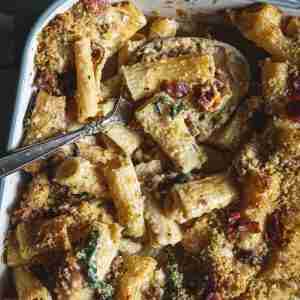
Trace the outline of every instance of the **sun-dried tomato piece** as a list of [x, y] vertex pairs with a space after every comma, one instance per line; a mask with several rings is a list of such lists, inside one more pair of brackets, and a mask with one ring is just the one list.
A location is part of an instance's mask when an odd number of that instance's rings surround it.
[[237, 222], [241, 217], [241, 214], [238, 212], [234, 212], [232, 213], [231, 213], [228, 219], [229, 224], [233, 224]]
[[193, 90], [193, 94], [195, 102], [203, 109], [206, 111], [209, 111], [213, 105], [213, 100], [215, 96], [215, 92], [212, 86], [208, 84], [198, 84], [200, 85], [196, 85]]
[[295, 101], [300, 101], [300, 95], [291, 95], [289, 98], [290, 100]]
[[230, 239], [235, 239], [239, 233], [247, 232], [250, 233], [259, 233], [260, 231], [259, 223], [250, 220], [246, 218], [243, 218], [239, 212], [234, 212], [229, 215], [227, 222], [227, 228], [226, 233], [227, 231], [227, 237]]
[[37, 72], [36, 82], [36, 86], [40, 89], [44, 90], [48, 93], [52, 95], [57, 95], [57, 96], [61, 95], [61, 89], [58, 77], [59, 76], [55, 73], [54, 73], [47, 71]]
[[223, 96], [222, 98], [223, 91], [224, 93], [225, 86], [224, 82], [218, 79], [216, 79], [212, 82], [207, 82], [193, 86], [193, 96], [195, 103], [199, 105], [202, 110], [207, 111], [213, 112], [219, 109], [220, 105], [222, 102]]
[[166, 93], [172, 97], [176, 98], [180, 98], [184, 97], [189, 94], [190, 89], [188, 84], [184, 82], [180, 81], [163, 81], [161, 85], [161, 90], [166, 92]]
[[259, 233], [260, 232], [259, 223], [253, 221], [245, 220], [240, 220], [238, 225], [237, 228], [238, 231], [241, 232]]

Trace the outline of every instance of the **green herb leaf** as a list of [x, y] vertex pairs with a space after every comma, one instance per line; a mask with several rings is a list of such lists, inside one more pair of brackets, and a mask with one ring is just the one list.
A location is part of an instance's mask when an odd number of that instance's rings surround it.
[[98, 279], [97, 270], [96, 256], [97, 252], [98, 242], [100, 235], [99, 231], [93, 230], [89, 236], [87, 246], [76, 254], [81, 263], [85, 265], [87, 269], [88, 284], [92, 288], [97, 289], [100, 296], [102, 300], [112, 300], [113, 298], [114, 291], [113, 287], [109, 284], [105, 282]]
[[79, 196], [81, 199], [85, 199], [89, 197], [89, 194], [87, 192], [82, 192]]
[[175, 105], [171, 106], [170, 111], [170, 115], [173, 120], [180, 112], [184, 110], [184, 104], [181, 102], [177, 103], [179, 104], [173, 104]]
[[91, 232], [89, 237], [88, 240], [87, 246], [83, 249], [77, 253], [77, 257], [85, 264], [89, 264], [90, 261], [95, 254], [97, 249], [97, 242], [100, 235], [98, 231], [95, 230]]

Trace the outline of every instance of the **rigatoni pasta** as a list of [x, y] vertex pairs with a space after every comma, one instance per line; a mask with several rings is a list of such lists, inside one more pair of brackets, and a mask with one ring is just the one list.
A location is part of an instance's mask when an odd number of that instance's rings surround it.
[[120, 50], [118, 54], [118, 61], [119, 69], [122, 65], [126, 65], [128, 62], [131, 55], [137, 48], [145, 43], [146, 43], [147, 40], [145, 35], [140, 33], [136, 33], [132, 38], [125, 43], [125, 44]]
[[131, 2], [125, 2], [127, 1], [118, 3], [114, 6], [108, 7], [108, 14], [114, 24], [114, 28], [113, 32], [105, 32], [103, 36], [102, 44], [104, 45], [104, 48], [109, 50], [110, 55], [115, 53], [140, 29], [145, 26], [147, 21], [145, 17], [141, 11]]
[[150, 39], [157, 38], [162, 38], [173, 37], [176, 35], [179, 24], [177, 23], [175, 19], [159, 17], [153, 20], [150, 26], [149, 33], [149, 37]]
[[218, 174], [198, 180], [186, 183], [175, 185], [170, 192], [166, 206], [166, 212], [169, 217], [181, 223], [183, 223], [189, 220], [203, 215], [210, 212], [215, 209], [225, 207], [230, 203], [239, 198], [239, 191], [230, 177], [225, 174]]
[[299, 45], [297, 40], [286, 35], [282, 24], [284, 17], [282, 11], [277, 7], [266, 3], [261, 5], [254, 10], [247, 8], [243, 10], [238, 14], [233, 13], [231, 16], [233, 21], [244, 35], [247, 39], [251, 40], [271, 54], [276, 60], [281, 61], [289, 60], [293, 63], [299, 63]]
[[124, 66], [121, 70], [127, 87], [133, 100], [137, 101], [151, 94], [159, 89], [161, 84], [165, 80], [175, 80], [189, 82], [205, 81], [213, 78], [215, 70], [215, 67], [213, 57], [209, 55], [202, 56], [192, 56], [169, 58], [157, 62], [146, 64], [136, 64], [132, 66]]
[[15, 267], [23, 265], [26, 265], [28, 262], [28, 260], [23, 258], [20, 253], [19, 245], [17, 240], [16, 237], [16, 232], [14, 231], [9, 233], [7, 239], [6, 244], [6, 248], [5, 263], [10, 267]]
[[77, 194], [86, 193], [90, 194], [99, 198], [103, 198], [107, 197], [107, 187], [99, 169], [88, 161], [84, 159], [80, 158], [73, 158], [64, 161], [60, 166], [59, 164], [56, 174], [55, 180], [60, 184], [69, 187], [72, 193]]
[[132, 155], [134, 151], [140, 147], [142, 143], [142, 137], [136, 132], [122, 125], [118, 124], [115, 124], [106, 129], [106, 136], [107, 136], [119, 146], [128, 156]]
[[139, 237], [143, 235], [145, 230], [144, 215], [144, 199], [141, 192], [141, 188], [134, 167], [130, 158], [126, 156], [121, 156], [108, 163], [105, 167], [104, 171], [106, 175], [108, 186], [112, 197], [116, 206], [119, 223], [124, 226], [126, 234], [133, 237]]
[[[164, 112], [157, 109], [158, 106], [168, 102], [168, 96], [163, 94], [158, 94], [151, 99], [150, 103], [136, 112], [136, 118], [141, 124], [145, 132], [150, 134], [155, 141], [161, 146], [163, 150], [170, 158], [174, 163], [177, 169], [185, 173], [189, 172], [196, 167], [200, 168], [203, 163], [205, 162], [206, 158], [205, 154], [202, 148], [196, 144], [194, 137], [190, 134], [184, 120], [183, 116], [179, 114], [173, 118], [164, 114]], [[172, 107], [176, 105], [171, 103]]]
[[37, 96], [36, 103], [31, 116], [30, 123], [28, 124], [27, 133], [25, 137], [24, 144], [26, 145], [34, 143], [50, 137], [60, 133], [64, 132], [66, 128], [66, 99], [64, 96], [58, 97], [50, 95], [44, 90], [40, 90]]
[[112, 224], [96, 223], [93, 228], [94, 232], [97, 233], [98, 237], [96, 243], [97, 243], [96, 247], [96, 251], [94, 255], [91, 259], [95, 260], [96, 275], [99, 281], [104, 279], [105, 275], [109, 272], [112, 261], [117, 256], [120, 245], [122, 228], [116, 224]]
[[157, 263], [154, 259], [150, 257], [134, 256], [129, 256], [125, 261], [125, 272], [120, 281], [118, 289], [118, 293], [116, 299], [121, 300], [137, 300], [141, 299], [142, 291], [143, 288], [147, 287], [147, 286], [153, 277], [154, 273]]
[[[246, 218], [257, 225], [258, 228], [262, 228], [266, 225], [267, 216], [271, 214], [274, 209], [277, 200], [279, 196], [279, 189], [281, 181], [280, 175], [275, 173], [271, 175], [262, 173], [253, 173], [247, 175], [243, 180], [243, 200], [241, 204], [241, 211]], [[251, 234], [246, 232], [240, 239], [239, 244], [240, 249], [250, 250], [259, 253], [264, 246], [263, 237], [260, 230], [256, 230], [259, 231]], [[255, 203], [255, 208], [253, 207], [253, 203]]]
[[66, 251], [71, 249], [71, 242], [68, 235], [68, 226], [71, 221], [70, 217], [64, 216], [59, 216], [59, 217], [48, 220], [42, 222], [38, 222], [35, 224], [34, 231], [32, 228], [32, 224], [28, 223], [19, 223], [16, 229], [16, 237], [18, 244], [19, 248], [19, 252], [22, 259], [29, 261], [36, 257], [38, 259], [40, 255], [45, 255], [52, 251]]
[[30, 270], [29, 270], [25, 267], [18, 267], [13, 269], [14, 277], [16, 285], [17, 294], [19, 299], [30, 300], [38, 299], [41, 300], [51, 300], [53, 299], [50, 293], [45, 286], [43, 286], [39, 279], [34, 276]]
[[280, 26], [282, 15], [280, 11], [277, 7], [268, 4], [264, 4], [257, 8], [257, 10], [251, 11], [251, 7], [249, 10], [242, 11], [241, 14], [232, 16], [233, 20], [244, 34], [248, 37], [247, 38], [256, 42], [267, 51], [273, 54], [277, 58], [282, 59], [286, 56], [284, 52], [288, 49], [288, 42], [281, 31]]
[[99, 95], [97, 87], [92, 59], [91, 40], [87, 38], [82, 38], [74, 43], [74, 49], [76, 69], [77, 79], [77, 93], [76, 97], [78, 110], [78, 119], [80, 122], [84, 122], [88, 119], [96, 116], [98, 111], [98, 100]]
[[152, 247], [157, 248], [163, 247], [169, 245], [175, 245], [181, 241], [182, 237], [182, 233], [180, 228], [178, 224], [174, 220], [170, 219], [164, 215], [163, 209], [159, 207], [155, 200], [148, 196], [146, 203], [145, 210], [146, 210], [145, 214], [145, 218], [146, 222], [149, 232], [149, 240]]

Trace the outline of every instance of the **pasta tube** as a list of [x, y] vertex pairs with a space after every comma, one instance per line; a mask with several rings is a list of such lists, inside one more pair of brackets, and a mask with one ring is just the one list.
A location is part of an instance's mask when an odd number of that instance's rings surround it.
[[135, 112], [136, 117], [143, 127], [145, 132], [150, 134], [155, 141], [159, 144], [162, 149], [170, 158], [174, 163], [178, 170], [186, 173], [197, 167], [200, 167], [206, 160], [206, 156], [204, 151], [201, 147], [197, 145], [194, 138], [190, 133], [185, 123], [183, 116], [179, 114], [174, 118], [170, 118], [157, 111], [157, 101], [165, 98], [160, 94], [154, 98], [149, 102], [154, 102]]
[[80, 158], [72, 158], [66, 160], [57, 168], [55, 180], [60, 184], [69, 187], [70, 191], [75, 194], [88, 193], [97, 197], [103, 198], [107, 197], [107, 187], [103, 179], [100, 174], [95, 167], [88, 161], [84, 159]]
[[153, 277], [157, 263], [154, 259], [150, 257], [134, 256], [130, 256], [126, 258], [124, 268], [126, 270], [120, 281], [119, 289], [117, 295], [116, 300], [140, 300], [142, 296], [142, 289], [146, 287], [149, 283]]
[[27, 145], [37, 142], [55, 135], [62, 132], [66, 129], [66, 97], [58, 97], [47, 94], [45, 91], [42, 90], [38, 93], [34, 109], [33, 110], [26, 133], [24, 144]]
[[121, 232], [122, 228], [116, 223], [112, 224], [96, 223], [93, 227], [93, 234], [97, 235], [95, 246], [96, 250], [94, 255], [89, 262], [86, 262], [88, 265], [93, 264], [96, 269], [95, 275], [99, 281], [104, 280], [105, 275], [109, 272], [111, 264], [113, 260], [117, 255], [119, 250], [121, 238]]
[[71, 222], [71, 218], [64, 216], [60, 216], [53, 219], [48, 220], [44, 222], [38, 222], [34, 224], [26, 223], [19, 223], [16, 229], [16, 237], [18, 244], [21, 258], [25, 260], [31, 260], [36, 257], [40, 256], [47, 253], [51, 251], [66, 251], [71, 249], [71, 242], [68, 235], [67, 229]]
[[160, 160], [153, 160], [145, 163], [141, 163], [135, 166], [136, 171], [138, 178], [141, 183], [146, 184], [147, 179], [152, 178], [155, 176], [163, 173], [163, 169], [162, 164]]
[[83, 38], [74, 43], [74, 49], [76, 69], [77, 79], [77, 93], [76, 97], [78, 109], [78, 118], [79, 122], [84, 122], [88, 119], [96, 116], [98, 112], [98, 91], [95, 77], [94, 68], [92, 60], [91, 41], [89, 38]]
[[122, 47], [118, 53], [118, 61], [119, 69], [122, 65], [126, 65], [128, 63], [130, 56], [138, 47], [142, 45], [146, 42], [146, 38], [143, 34], [137, 33], [131, 38], [131, 39], [127, 41], [123, 47]]
[[143, 27], [145, 26], [147, 22], [146, 18], [140, 10], [131, 2], [123, 1], [125, 2], [119, 2], [107, 9], [107, 16], [112, 20], [113, 28], [113, 32], [107, 32], [103, 35], [101, 43], [108, 52], [110, 56], [115, 53], [133, 36]]
[[172, 80], [190, 82], [205, 81], [214, 77], [215, 71], [214, 58], [209, 55], [204, 55], [202, 56], [185, 56], [163, 59], [163, 60], [151, 63], [138, 63], [132, 66], [126, 66], [122, 67], [121, 71], [124, 77], [126, 85], [130, 93], [133, 100], [136, 101], [146, 97], [152, 94], [160, 88], [161, 83], [165, 80]]
[[117, 124], [110, 126], [105, 132], [105, 134], [112, 140], [129, 156], [131, 156], [136, 149], [140, 146], [142, 142], [142, 138], [137, 132], [132, 130], [129, 128], [122, 125]]
[[[118, 74], [113, 77], [112, 77], [101, 83], [101, 86], [102, 96], [104, 100], [108, 100], [111, 98], [118, 96], [120, 92], [121, 82], [122, 84], [122, 79], [120, 75]], [[101, 106], [105, 104], [104, 103], [100, 103]], [[112, 106], [111, 109], [113, 107], [113, 103], [112, 102]]]
[[7, 238], [6, 242], [5, 261], [9, 267], [14, 267], [26, 264], [28, 263], [28, 260], [22, 258], [21, 254], [20, 256], [20, 251], [18, 243], [16, 237], [16, 232], [14, 231], [15, 232], [10, 232]]
[[183, 223], [189, 220], [203, 215], [213, 210], [225, 207], [230, 203], [239, 197], [239, 192], [232, 179], [227, 174], [220, 174], [208, 177], [203, 179], [181, 184], [176, 184], [171, 190], [166, 203], [166, 214], [171, 218], [179, 223]]
[[149, 230], [148, 233], [151, 246], [155, 248], [159, 248], [168, 245], [174, 245], [181, 241], [182, 237], [181, 229], [177, 223], [173, 220], [166, 217], [163, 212], [154, 201], [154, 200], [149, 197], [146, 202], [145, 217], [146, 223]]
[[18, 299], [27, 300], [33, 300], [37, 299], [42, 300], [50, 300], [52, 299], [51, 295], [45, 286], [43, 286], [41, 282], [25, 267], [18, 267], [13, 269], [13, 273], [17, 292], [18, 296]]
[[154, 19], [150, 27], [149, 33], [149, 37], [150, 39], [159, 38], [163, 38], [172, 37], [176, 36], [177, 30], [179, 26], [179, 24], [173, 19], [161, 17], [157, 17], [159, 18]]
[[121, 240], [120, 247], [119, 251], [124, 255], [132, 255], [137, 253], [141, 251], [143, 247], [142, 243], [133, 241], [133, 240], [125, 238], [124, 238], [122, 239]]
[[250, 232], [245, 232], [241, 237], [238, 245], [242, 249], [260, 252], [260, 248], [264, 246], [264, 236], [263, 229], [265, 225], [267, 217], [274, 211], [277, 203], [277, 199], [280, 194], [280, 188], [281, 180], [280, 175], [275, 173], [271, 175], [260, 173], [255, 173], [253, 172], [245, 177], [243, 181], [242, 201], [240, 210], [243, 216], [244, 217], [252, 222], [256, 222], [261, 231], [256, 233]]
[[109, 189], [117, 210], [119, 222], [122, 225], [126, 228], [126, 232], [129, 236], [138, 237], [143, 236], [145, 228], [144, 221], [144, 200], [141, 191], [140, 185], [134, 167], [130, 158], [120, 156], [107, 164], [104, 169]]
[[81, 142], [81, 141], [76, 143], [78, 149], [80, 154], [79, 154], [82, 159], [88, 160], [91, 164], [95, 165], [100, 163], [101, 164], [105, 164], [115, 156], [115, 153], [110, 149], [106, 149], [96, 144], [92, 144], [85, 142]]
[[[245, 37], [256, 43], [256, 45], [262, 48], [272, 55], [276, 60], [283, 61], [287, 60], [293, 63], [299, 64], [299, 41], [297, 38], [286, 36], [282, 29], [283, 12], [277, 7], [270, 4], [259, 4], [255, 8], [251, 7], [233, 12], [230, 15], [234, 24], [236, 24]], [[287, 32], [293, 33], [294, 30], [290, 27]]]
[[39, 253], [35, 247], [34, 248], [33, 237], [30, 230], [26, 224], [27, 223], [19, 223], [16, 229], [16, 237], [18, 244], [20, 257], [26, 261], [29, 261], [39, 254]]
[[288, 45], [287, 40], [284, 36], [282, 32], [280, 27], [282, 15], [281, 11], [276, 7], [272, 5], [267, 4], [263, 4], [259, 6], [258, 5], [256, 10], [251, 10], [251, 7], [237, 12], [233, 12], [231, 16], [233, 21], [238, 27], [245, 36], [247, 38], [255, 42], [259, 46], [263, 48], [277, 58], [284, 58], [285, 56], [284, 50]]

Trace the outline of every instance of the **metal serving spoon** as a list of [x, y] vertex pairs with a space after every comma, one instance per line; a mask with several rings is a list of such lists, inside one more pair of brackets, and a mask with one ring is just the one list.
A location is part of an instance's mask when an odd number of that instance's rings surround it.
[[104, 132], [108, 125], [119, 123], [125, 124], [130, 120], [132, 113], [132, 108], [129, 102], [121, 97], [116, 102], [111, 112], [103, 118], [92, 122], [74, 131], [65, 134], [61, 134], [57, 136], [35, 144], [23, 147], [8, 153], [0, 159], [0, 178], [4, 177], [20, 169], [30, 163], [47, 156], [65, 145], [72, 143], [85, 136], [92, 135], [100, 132]]

